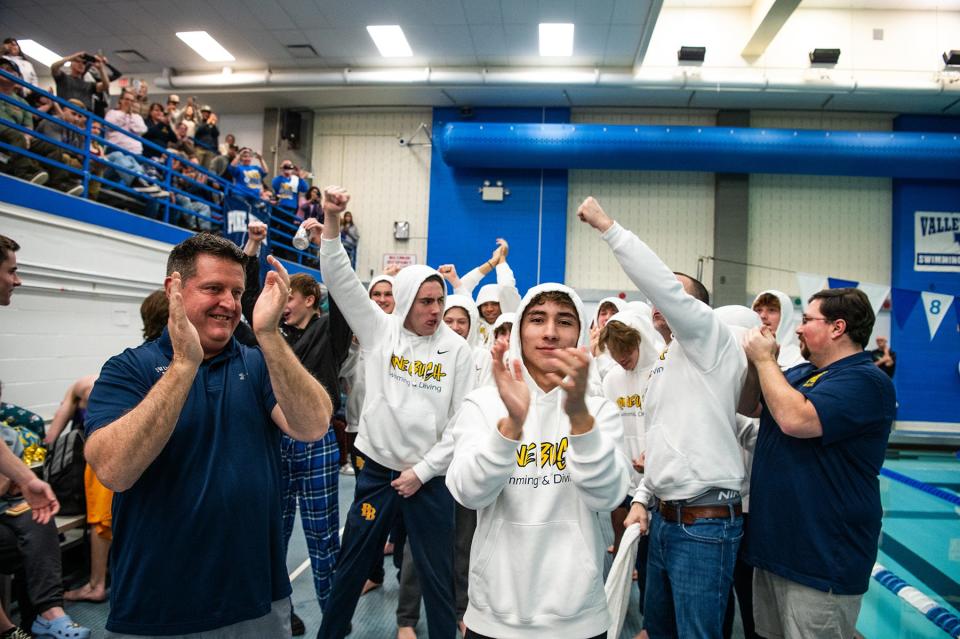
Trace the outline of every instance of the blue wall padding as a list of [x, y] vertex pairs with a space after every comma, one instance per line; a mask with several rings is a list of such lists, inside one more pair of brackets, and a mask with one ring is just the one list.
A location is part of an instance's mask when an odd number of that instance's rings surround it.
[[[935, 337], [931, 340], [922, 303], [919, 299], [902, 327], [896, 322], [891, 322], [891, 346], [898, 356], [894, 380], [899, 404], [897, 420], [960, 423], [960, 376], [957, 371], [960, 360], [960, 334], [957, 329], [956, 315], [952, 312], [945, 317]], [[914, 270], [915, 246], [914, 233], [915, 211], [954, 212], [960, 210], [960, 173], [955, 173], [950, 180], [894, 179], [892, 193], [892, 286], [913, 291], [932, 291], [960, 296], [960, 273], [919, 271]], [[902, 116], [895, 119], [894, 126], [900, 136], [901, 130], [949, 132], [945, 135], [960, 135], [960, 119], [932, 116]]]
[[[548, 281], [563, 282], [565, 273], [567, 193], [568, 172], [564, 170], [453, 167], [443, 162], [436, 142], [447, 123], [462, 121], [458, 108], [439, 108], [434, 110], [432, 155], [426, 261], [431, 267], [453, 262], [461, 275], [490, 258], [498, 237], [504, 237], [511, 246], [508, 261], [514, 271], [521, 295], [535, 283]], [[487, 122], [492, 121], [565, 122], [569, 120], [569, 109], [511, 108], [477, 108], [471, 117]], [[509, 193], [502, 202], [482, 201], [479, 189], [485, 181], [501, 181]], [[481, 285], [496, 281], [493, 273], [482, 280]]]
[[771, 173], [955, 179], [960, 173], [960, 136], [950, 133], [831, 131], [717, 127], [578, 124], [538, 124], [483, 122], [449, 122], [434, 139], [446, 164], [459, 167], [578, 169], [670, 170], [728, 173]]

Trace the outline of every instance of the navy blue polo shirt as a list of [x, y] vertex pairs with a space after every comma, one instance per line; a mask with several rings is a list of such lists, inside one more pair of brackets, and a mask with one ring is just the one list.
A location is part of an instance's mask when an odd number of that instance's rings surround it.
[[819, 369], [808, 363], [797, 366], [784, 373], [788, 382], [814, 405], [823, 429], [822, 437], [802, 439], [784, 435], [764, 403], [753, 463], [750, 490], [750, 517], [744, 549], [745, 560], [750, 564], [819, 591], [848, 595], [865, 594], [877, 553], [882, 514], [878, 480], [895, 411], [895, 392], [889, 377], [873, 365], [870, 354], [862, 351]]
[[[232, 339], [223, 352], [201, 364], [169, 442], [130, 489], [114, 495], [111, 608], [106, 627], [113, 632], [149, 635], [193, 634], [262, 616], [270, 612], [271, 602], [290, 596], [291, 590], [286, 571], [280, 500], [280, 432], [269, 415], [276, 403], [262, 351], [247, 347]], [[160, 338], [115, 356], [105, 364], [91, 394], [86, 425], [87, 436], [118, 419], [139, 404], [168, 367], [174, 352], [166, 329]]]

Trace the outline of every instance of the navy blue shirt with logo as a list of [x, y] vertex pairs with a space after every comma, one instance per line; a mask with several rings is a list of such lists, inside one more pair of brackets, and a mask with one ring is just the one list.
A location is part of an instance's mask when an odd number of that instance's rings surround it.
[[[280, 500], [280, 431], [269, 416], [276, 403], [262, 351], [247, 347], [232, 339], [223, 352], [201, 363], [170, 440], [131, 488], [114, 496], [111, 607], [106, 629], [114, 632], [149, 635], [197, 633], [267, 615], [273, 602], [290, 596], [291, 590], [286, 571]], [[166, 329], [160, 338], [114, 356], [105, 364], [91, 394], [86, 425], [87, 436], [117, 420], [139, 404], [168, 368], [174, 351]]]
[[895, 392], [890, 378], [873, 365], [870, 354], [862, 351], [819, 369], [808, 363], [797, 366], [784, 373], [788, 382], [814, 405], [824, 433], [819, 437], [804, 439], [784, 435], [764, 403], [753, 463], [750, 488], [750, 517], [744, 549], [747, 563], [814, 589], [848, 596], [866, 592], [878, 549], [882, 512], [878, 480], [895, 411]]

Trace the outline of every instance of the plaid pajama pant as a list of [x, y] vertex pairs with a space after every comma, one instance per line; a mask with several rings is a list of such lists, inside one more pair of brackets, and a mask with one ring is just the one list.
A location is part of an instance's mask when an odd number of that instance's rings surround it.
[[281, 444], [281, 465], [283, 486], [282, 509], [285, 540], [287, 547], [292, 533], [298, 500], [301, 514], [301, 518], [311, 563], [316, 593], [322, 610], [331, 591], [333, 574], [339, 552], [338, 477], [340, 455], [334, 429], [330, 428], [322, 439], [313, 443], [299, 442], [283, 434]]

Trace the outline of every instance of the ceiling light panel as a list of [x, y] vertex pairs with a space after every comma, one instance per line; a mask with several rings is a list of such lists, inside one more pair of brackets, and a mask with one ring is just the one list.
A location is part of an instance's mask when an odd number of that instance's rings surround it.
[[541, 56], [550, 57], [569, 57], [573, 55], [574, 33], [574, 24], [570, 23], [539, 23], [539, 51]]
[[207, 61], [214, 62], [226, 62], [235, 61], [234, 56], [227, 51], [224, 47], [205, 31], [193, 31], [189, 32], [177, 32], [176, 35], [186, 44]]
[[22, 53], [42, 64], [49, 67], [55, 62], [63, 58], [63, 56], [54, 52], [33, 40], [28, 39], [18, 40]]
[[380, 53], [384, 57], [412, 57], [413, 53], [401, 27], [397, 25], [369, 25], [366, 28], [370, 36], [373, 40]]

